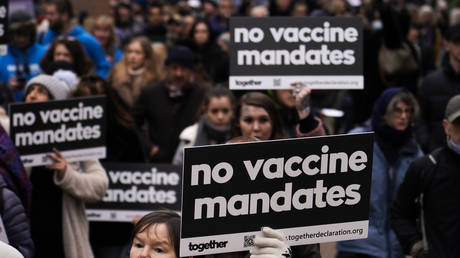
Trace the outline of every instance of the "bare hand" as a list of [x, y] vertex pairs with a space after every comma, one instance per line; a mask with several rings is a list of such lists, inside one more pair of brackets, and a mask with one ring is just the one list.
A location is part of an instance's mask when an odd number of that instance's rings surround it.
[[295, 82], [295, 83], [290, 84], [295, 87], [294, 92], [296, 106], [297, 112], [298, 110], [299, 118], [302, 119], [307, 118], [311, 111], [310, 106], [310, 98], [311, 90], [308, 86], [303, 83], [299, 82]]
[[24, 88], [24, 83], [20, 81], [15, 77], [14, 76], [10, 78], [8, 83], [10, 88], [14, 92], [18, 91]]
[[49, 165], [48, 166], [49, 169], [54, 170], [58, 173], [58, 178], [61, 179], [64, 177], [67, 167], [67, 162], [65, 158], [62, 154], [61, 152], [56, 149], [53, 149], [53, 153], [52, 153], [47, 156], [51, 159], [52, 163]]
[[159, 151], [159, 147], [156, 145], [154, 145], [151, 149], [149, 154], [149, 158], [151, 158]]

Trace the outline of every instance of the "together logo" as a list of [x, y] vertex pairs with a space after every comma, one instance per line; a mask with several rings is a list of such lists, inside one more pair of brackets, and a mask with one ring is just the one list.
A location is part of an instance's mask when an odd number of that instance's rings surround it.
[[262, 83], [262, 81], [258, 81], [252, 80], [245, 81], [235, 80], [236, 85], [241, 86], [260, 86]]
[[212, 240], [207, 243], [193, 244], [190, 241], [189, 246], [189, 250], [192, 251], [198, 250], [198, 252], [202, 252], [206, 249], [212, 249], [221, 248], [225, 248], [228, 242], [229, 241], [224, 241], [220, 242], [213, 240]]

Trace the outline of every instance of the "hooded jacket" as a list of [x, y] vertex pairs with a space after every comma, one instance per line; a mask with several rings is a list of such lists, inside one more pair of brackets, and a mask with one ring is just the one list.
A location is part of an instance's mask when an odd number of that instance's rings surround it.
[[[20, 71], [24, 77], [25, 81], [29, 80], [41, 72], [41, 69], [39, 64], [41, 59], [44, 55], [46, 51], [46, 48], [37, 43], [34, 43], [24, 51], [22, 51], [10, 44], [8, 44], [8, 50], [6, 55], [0, 57], [0, 82], [7, 84], [11, 77], [17, 77], [17, 71], [19, 66]], [[15, 98], [17, 101], [22, 100], [24, 94], [24, 90], [21, 90], [15, 93]], [[24, 64], [28, 64], [29, 68], [29, 72], [28, 74], [24, 72]]]

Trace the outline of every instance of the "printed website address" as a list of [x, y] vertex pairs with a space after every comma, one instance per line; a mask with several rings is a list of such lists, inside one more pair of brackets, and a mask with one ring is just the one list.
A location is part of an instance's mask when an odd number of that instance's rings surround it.
[[332, 231], [328, 230], [315, 232], [316, 233], [311, 233], [307, 232], [302, 234], [290, 235], [286, 236], [286, 240], [291, 241], [297, 241], [307, 239], [321, 238], [335, 236], [356, 235], [362, 235], [364, 231], [361, 227], [360, 229], [356, 229], [338, 230]]
[[317, 86], [320, 85], [347, 85], [358, 86], [359, 84], [360, 83], [356, 81], [344, 80], [306, 80], [308, 81], [303, 81], [301, 82], [311, 87]]
[[99, 156], [104, 154], [100, 151], [93, 151], [95, 152], [88, 151], [90, 152], [80, 153], [66, 154], [67, 159], [72, 159], [86, 157]]

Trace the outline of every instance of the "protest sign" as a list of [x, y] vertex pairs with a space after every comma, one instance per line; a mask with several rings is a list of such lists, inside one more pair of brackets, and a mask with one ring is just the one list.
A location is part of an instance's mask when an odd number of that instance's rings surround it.
[[125, 163], [103, 163], [109, 179], [109, 187], [102, 201], [95, 203], [87, 203], [86, 206], [88, 219], [91, 221], [107, 221], [130, 222], [136, 216], [142, 216], [152, 211], [160, 209], [167, 209], [180, 211], [181, 199], [181, 190], [182, 184], [180, 167], [168, 164]]
[[252, 18], [236, 17], [230, 19], [231, 42], [230, 47], [230, 88], [235, 90], [274, 89], [290, 89], [293, 82], [302, 82], [313, 89], [363, 89], [363, 48], [362, 23], [360, 17], [286, 17]]
[[8, 34], [7, 32], [8, 28], [9, 1], [7, 0], [0, 0], [0, 56], [6, 55], [7, 54]]
[[28, 167], [44, 165], [51, 163], [48, 157], [53, 148], [59, 149], [68, 162], [105, 158], [106, 152], [105, 142], [106, 138], [106, 122], [105, 105], [106, 99], [102, 96], [92, 97], [30, 103], [18, 103], [10, 104], [9, 108], [10, 126], [10, 135], [21, 157], [24, 166]]
[[252, 246], [254, 237], [258, 235], [262, 226], [268, 226], [283, 231], [289, 246], [363, 238], [367, 237], [371, 177], [373, 150], [373, 133], [360, 134], [283, 140], [186, 148], [184, 154], [183, 189], [180, 252], [180, 257], [249, 250]]

